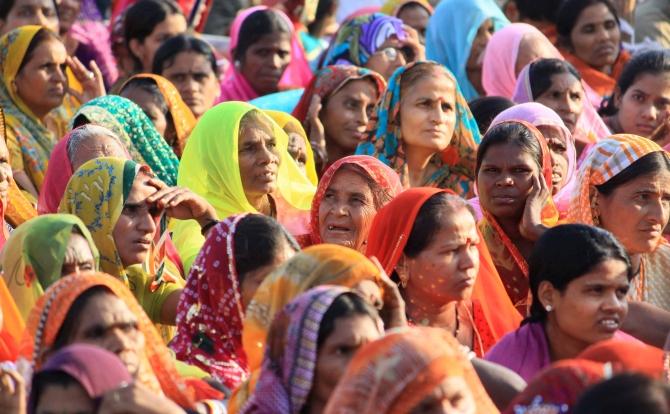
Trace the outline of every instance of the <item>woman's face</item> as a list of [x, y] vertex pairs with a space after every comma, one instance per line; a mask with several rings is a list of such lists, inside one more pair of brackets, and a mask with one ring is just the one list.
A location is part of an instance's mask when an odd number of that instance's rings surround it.
[[429, 245], [414, 258], [405, 257], [408, 274], [406, 292], [415, 292], [420, 293], [420, 297], [407, 299], [441, 305], [452, 302], [470, 299], [479, 268], [479, 252], [477, 248], [479, 241], [475, 219], [471, 213], [465, 208], [460, 208], [450, 214], [443, 214], [440, 220], [440, 224]]
[[410, 4], [401, 8], [401, 9], [397, 16], [405, 24], [415, 29], [418, 33], [422, 42], [424, 41], [427, 27], [430, 16], [430, 14], [426, 8], [418, 4]]
[[220, 94], [220, 88], [217, 76], [212, 67], [210, 62], [207, 57], [199, 53], [191, 51], [186, 51], [178, 53], [175, 57], [172, 65], [164, 68], [161, 74], [175, 85], [184, 101], [194, 114], [198, 118], [214, 105]]
[[378, 328], [377, 321], [367, 315], [354, 315], [346, 317], [342, 317], [335, 320], [334, 329], [321, 345], [318, 351], [314, 382], [311, 389], [310, 400], [316, 400], [325, 404], [345, 371], [349, 362], [359, 348], [368, 343], [380, 338], [382, 334]]
[[568, 160], [567, 143], [557, 127], [541, 125], [537, 127], [544, 137], [548, 147], [552, 162], [552, 191], [553, 195], [557, 194], [567, 182], [569, 161]]
[[37, 414], [92, 414], [96, 412], [96, 406], [93, 399], [91, 399], [83, 387], [78, 382], [74, 381], [66, 385], [51, 384], [44, 387], [39, 395], [35, 412]]
[[137, 317], [120, 298], [111, 293], [102, 293], [91, 296], [81, 314], [80, 322], [76, 327], [69, 344], [80, 343], [86, 343], [100, 347], [114, 353], [119, 357], [133, 377], [137, 377], [141, 364], [141, 356], [144, 351], [145, 343], [145, 336], [139, 329]]
[[433, 392], [426, 397], [416, 406], [408, 414], [475, 414], [477, 407], [472, 393], [463, 376], [453, 376], [447, 377], [435, 388]]
[[135, 39], [131, 39], [129, 44], [131, 52], [138, 58], [142, 66], [142, 72], [151, 73], [155, 53], [164, 41], [172, 37], [186, 32], [187, 28], [186, 20], [182, 14], [170, 14], [162, 22], [155, 26], [154, 31], [142, 41]]
[[482, 83], [482, 68], [483, 58], [486, 47], [494, 32], [494, 27], [492, 19], [486, 19], [479, 28], [474, 38], [466, 65], [466, 71], [468, 79], [477, 92], [482, 95], [486, 95]]
[[482, 207], [496, 218], [519, 219], [524, 211], [526, 199], [532, 189], [534, 177], [539, 176], [540, 170], [533, 156], [514, 143], [508, 143], [494, 145], [489, 147], [482, 161], [477, 177], [477, 184]]
[[543, 35], [538, 33], [533, 32], [524, 35], [519, 45], [517, 57], [515, 65], [515, 75], [517, 76], [526, 65], [540, 58], [550, 58], [555, 57], [555, 48], [547, 38]]
[[[615, 98], [618, 111], [616, 116], [622, 129], [626, 133], [634, 134], [649, 138], [657, 127], [670, 116], [670, 73], [665, 72], [658, 74], [645, 73], [639, 76], [623, 95], [616, 93]], [[660, 144], [665, 146], [666, 142]]]
[[[623, 261], [614, 259], [607, 259], [596, 266], [588, 273], [575, 279], [568, 284], [563, 292], [551, 288], [551, 302], [552, 310], [548, 316], [548, 323], [559, 330], [565, 336], [580, 344], [584, 348], [596, 342], [612, 338], [615, 332], [619, 329], [625, 318], [628, 310], [628, 304], [626, 298], [629, 288], [629, 283], [627, 277], [627, 266]], [[540, 289], [542, 285], [550, 282], [541, 282]]]
[[239, 72], [243, 74], [253, 89], [261, 96], [279, 91], [279, 83], [281, 78], [291, 61], [291, 37], [289, 33], [279, 32], [263, 35], [259, 40], [248, 48], [240, 62]]
[[67, 79], [65, 75], [65, 68], [67, 53], [63, 43], [54, 39], [49, 39], [39, 44], [23, 67], [16, 76], [13, 87], [15, 87], [19, 97], [35, 115], [41, 118], [62, 104], [67, 87]]
[[544, 105], [555, 111], [561, 118], [570, 132], [574, 134], [579, 119], [583, 111], [584, 99], [585, 101], [584, 91], [580, 81], [570, 73], [555, 74], [551, 76], [551, 86], [542, 94], [535, 99], [535, 101]]
[[299, 168], [303, 173], [306, 173], [307, 155], [307, 144], [304, 138], [300, 134], [295, 132], [291, 132], [285, 129], [285, 131], [289, 137], [288, 146], [287, 150], [291, 156], [295, 161]]
[[435, 153], [446, 149], [452, 138], [456, 121], [456, 93], [454, 83], [440, 70], [434, 70], [433, 76], [420, 78], [406, 91], [400, 102], [399, 116], [401, 133], [406, 152], [408, 148], [418, 149], [424, 152]]
[[369, 230], [377, 210], [374, 201], [374, 196], [367, 181], [359, 173], [349, 170], [341, 170], [334, 175], [327, 189], [319, 207], [319, 230], [321, 238], [324, 243], [338, 244], [358, 250], [364, 250]]
[[240, 287], [243, 310], [246, 308], [253, 298], [258, 288], [267, 276], [275, 269], [294, 256], [296, 252], [292, 246], [284, 239], [281, 243], [271, 263], [248, 272], [243, 275], [239, 275], [242, 280]]
[[59, 22], [57, 13], [52, 0], [15, 0], [13, 6], [4, 20], [0, 19], [0, 36], [10, 31], [25, 25], [36, 25], [43, 26], [55, 33], [59, 33]]
[[61, 0], [57, 4], [60, 34], [63, 35], [67, 34], [70, 29], [77, 19], [80, 13], [82, 5], [82, 0]]
[[[339, 148], [347, 154], [353, 154], [357, 146], [367, 138], [368, 122], [376, 106], [379, 96], [376, 88], [373, 82], [367, 79], [358, 79], [349, 81], [335, 93], [327, 98], [319, 117], [323, 124], [325, 133], [327, 146], [334, 146]], [[328, 160], [332, 162], [337, 160]]]
[[76, 233], [72, 233], [70, 239], [67, 244], [61, 271], [61, 276], [80, 273], [86, 271], [91, 271], [95, 270], [95, 260], [88, 242], [81, 234]]
[[570, 41], [574, 54], [589, 65], [601, 71], [614, 64], [619, 54], [621, 35], [620, 30], [615, 17], [603, 2], [586, 7], [580, 14], [570, 34]]
[[[167, 140], [169, 138], [165, 136], [168, 128], [168, 122], [165, 114], [161, 109], [155, 98], [150, 92], [138, 87], [130, 87], [123, 90], [120, 95], [132, 101], [138, 105], [152, 122], [159, 134]], [[172, 130], [174, 130], [174, 126], [172, 126]]]
[[250, 202], [263, 197], [275, 191], [277, 184], [277, 176], [281, 159], [275, 138], [268, 127], [257, 125], [253, 125], [240, 129], [238, 148], [238, 163], [244, 191], [247, 198]]
[[0, 142], [0, 200], [6, 212], [8, 204], [8, 195], [10, 184], [13, 178], [13, 174], [11, 166], [9, 162], [9, 152], [6, 143], [3, 138]]
[[73, 171], [75, 171], [83, 164], [90, 160], [102, 157], [113, 157], [125, 159], [129, 159], [129, 155], [118, 140], [106, 135], [96, 135], [90, 137], [78, 145], [70, 161]]
[[668, 223], [670, 215], [670, 171], [664, 171], [648, 175], [641, 176], [626, 183], [617, 188], [608, 196], [597, 194], [597, 213], [600, 219], [600, 226], [609, 231], [621, 242], [629, 254], [651, 253], [661, 241], [663, 230]]
[[160, 216], [160, 212], [155, 205], [151, 205], [146, 202], [147, 198], [159, 190], [150, 183], [151, 177], [143, 172], [139, 172], [136, 177], [118, 220], [113, 230], [112, 234], [119, 256], [124, 267], [144, 263], [150, 251], [157, 227], [156, 221]]

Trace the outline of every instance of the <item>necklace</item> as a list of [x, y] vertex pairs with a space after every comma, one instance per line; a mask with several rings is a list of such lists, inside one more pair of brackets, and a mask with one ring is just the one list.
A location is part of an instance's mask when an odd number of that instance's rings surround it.
[[455, 312], [455, 328], [453, 334], [454, 338], [458, 338], [458, 336], [460, 329], [460, 323], [459, 312], [458, 308], [459, 308], [458, 304], [457, 304]]

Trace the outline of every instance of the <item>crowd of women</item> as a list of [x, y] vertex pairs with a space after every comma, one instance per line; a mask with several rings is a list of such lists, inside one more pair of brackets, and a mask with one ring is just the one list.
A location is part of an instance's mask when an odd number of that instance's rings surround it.
[[659, 47], [640, 48], [628, 37], [634, 1], [612, 3], [608, 0], [438, 0], [259, 0], [239, 7], [225, 39], [200, 33], [219, 6], [216, 0], [1, 0], [0, 17], [0, 412], [9, 414], [162, 413], [316, 414], [670, 413], [670, 245], [666, 239], [670, 206], [670, 51]]

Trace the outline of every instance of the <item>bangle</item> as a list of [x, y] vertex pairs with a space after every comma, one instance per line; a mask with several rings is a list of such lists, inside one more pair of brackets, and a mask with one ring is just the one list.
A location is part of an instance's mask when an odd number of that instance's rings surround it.
[[206, 236], [209, 230], [217, 224], [218, 224], [219, 221], [218, 220], [210, 219], [207, 223], [201, 226], [201, 234], [204, 236]]

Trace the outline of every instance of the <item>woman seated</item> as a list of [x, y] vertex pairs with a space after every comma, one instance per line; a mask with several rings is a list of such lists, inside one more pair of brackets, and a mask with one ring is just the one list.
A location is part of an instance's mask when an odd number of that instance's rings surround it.
[[475, 0], [464, 2], [457, 0], [442, 0], [436, 9], [428, 24], [426, 39], [427, 59], [436, 61], [446, 66], [454, 75], [467, 101], [475, 99], [481, 95], [486, 95], [482, 83], [482, 64], [486, 47], [493, 33], [509, 23], [507, 19], [496, 2], [492, 0]]
[[314, 153], [310, 144], [309, 138], [307, 134], [299, 121], [290, 114], [285, 112], [274, 110], [264, 110], [263, 112], [267, 115], [281, 127], [288, 136], [288, 152], [299, 168], [312, 184], [316, 186], [318, 182]]
[[380, 12], [398, 18], [406, 25], [414, 29], [418, 33], [421, 43], [425, 44], [426, 29], [430, 18], [434, 12], [432, 5], [428, 0], [387, 0], [382, 7]]
[[[294, 236], [308, 234], [308, 212], [315, 189], [313, 185], [292, 160], [287, 150], [288, 138], [285, 132], [267, 116], [249, 104], [238, 102], [226, 102], [213, 108], [202, 117], [193, 131], [181, 160], [178, 183], [205, 198], [213, 205], [219, 217], [224, 217], [245, 212], [258, 212], [275, 218]], [[188, 270], [204, 241], [197, 223], [185, 221], [172, 225], [175, 243]]]
[[196, 118], [200, 118], [205, 112], [213, 106], [220, 96], [218, 66], [212, 47], [202, 39], [188, 35], [178, 35], [163, 42], [155, 53], [152, 72], [164, 77], [174, 84], [183, 100]]
[[242, 348], [242, 327], [245, 311], [256, 291], [268, 274], [299, 251], [299, 247], [292, 237], [272, 218], [258, 214], [242, 214], [230, 217], [211, 228], [205, 243], [191, 270], [177, 310], [177, 333], [170, 345], [178, 359], [201, 368], [230, 390], [234, 390], [249, 374], [245, 354]]
[[348, 289], [332, 286], [322, 286], [310, 290], [296, 297], [277, 314], [270, 328], [267, 341], [268, 345], [257, 386], [248, 403], [241, 412], [258, 414], [323, 413], [331, 395], [351, 359], [359, 348], [383, 336], [383, 327], [377, 311], [361, 296]]
[[562, 225], [547, 231], [538, 241], [529, 260], [529, 280], [532, 297], [529, 316], [518, 330], [507, 335], [490, 350], [485, 359], [508, 367], [528, 381], [544, 368], [553, 362], [577, 357], [587, 347], [597, 342], [617, 336], [626, 336], [619, 331], [628, 311], [627, 296], [633, 274], [633, 270], [628, 254], [610, 233], [594, 227], [583, 225]]
[[41, 26], [55, 33], [59, 33], [59, 20], [55, 2], [48, 0], [40, 0], [36, 1], [26, 0], [6, 0], [0, 6], [0, 35], [3, 35], [22, 26], [31, 25]]
[[616, 134], [633, 134], [647, 138], [664, 147], [670, 144], [670, 77], [670, 52], [663, 50], [658, 50], [640, 53], [630, 60], [625, 66], [617, 82], [614, 94], [605, 101], [600, 112], [612, 132]]
[[417, 327], [390, 333], [382, 338], [367, 344], [357, 351], [332, 394], [324, 413], [329, 414], [342, 414], [355, 412], [362, 414], [423, 413], [441, 412], [470, 414], [497, 413], [497, 409], [486, 393], [472, 365], [458, 342], [447, 332], [437, 328]]
[[320, 176], [331, 164], [346, 156], [353, 155], [357, 146], [370, 132], [370, 119], [383, 95], [387, 84], [382, 77], [375, 72], [353, 66], [336, 65], [323, 68], [317, 72], [303, 94], [292, 115], [301, 122], [308, 135], [316, 160], [317, 172]]
[[130, 78], [121, 88], [119, 95], [136, 103], [150, 119], [157, 131], [171, 147], [178, 158], [181, 156], [190, 133], [196, 123], [196, 118], [182, 99], [178, 91], [171, 82], [159, 75], [149, 74], [139, 74]]
[[81, 220], [75, 216], [67, 214], [50, 214], [37, 217], [24, 223], [15, 230], [4, 247], [2, 258], [3, 277], [12, 296], [23, 318], [26, 319], [38, 299], [48, 287], [64, 276], [85, 271], [97, 271], [99, 267], [99, 258], [98, 251], [89, 231]]
[[586, 83], [601, 97], [607, 97], [614, 92], [616, 79], [618, 79], [625, 64], [630, 58], [630, 54], [622, 48], [620, 23], [616, 10], [609, 0], [565, 0], [558, 11], [556, 18], [556, 24], [558, 35], [558, 43], [561, 53], [581, 74]]
[[434, 187], [450, 189], [462, 197], [469, 197], [473, 195], [474, 170], [477, 147], [480, 137], [477, 125], [453, 75], [441, 65], [435, 62], [423, 61], [404, 66], [396, 71], [390, 81], [387, 90], [377, 112], [377, 128], [374, 136], [358, 146], [357, 154], [372, 155], [393, 168], [400, 176], [404, 188], [417, 187]]
[[330, 166], [321, 179], [312, 203], [309, 240], [305, 243], [310, 244], [330, 243], [342, 245], [364, 253], [371, 225], [377, 211], [394, 198], [402, 189], [398, 176], [392, 169], [373, 157], [357, 155], [342, 158]]

